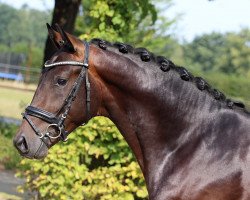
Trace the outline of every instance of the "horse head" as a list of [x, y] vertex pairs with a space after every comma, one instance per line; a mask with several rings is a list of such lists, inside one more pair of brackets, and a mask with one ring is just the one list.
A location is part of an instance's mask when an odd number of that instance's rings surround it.
[[[53, 56], [44, 65], [38, 86], [30, 106], [28, 106], [23, 114], [23, 121], [17, 134], [14, 139], [14, 143], [21, 155], [30, 158], [42, 158], [46, 156], [49, 148], [59, 141], [61, 140], [65, 141], [69, 133], [82, 124], [87, 122], [93, 115], [94, 110], [98, 102], [98, 97], [95, 97], [95, 92], [96, 88], [95, 83], [91, 84], [91, 90], [90, 92], [91, 74], [89, 67], [89, 46], [87, 42], [84, 43], [77, 38], [65, 32], [57, 25], [55, 29], [48, 25], [47, 25], [50, 38], [53, 43], [57, 48], [57, 50]], [[94, 104], [93, 102], [90, 108], [90, 99], [95, 99]]]

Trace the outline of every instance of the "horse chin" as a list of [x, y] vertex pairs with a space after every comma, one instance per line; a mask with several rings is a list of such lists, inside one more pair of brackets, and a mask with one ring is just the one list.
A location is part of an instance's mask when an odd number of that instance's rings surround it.
[[48, 153], [48, 148], [41, 140], [41, 146], [40, 144], [39, 148], [34, 151], [32, 151], [29, 153], [25, 155], [22, 155], [25, 157], [29, 159], [35, 159], [40, 160], [46, 157]]
[[43, 159], [47, 156], [48, 152], [48, 148], [47, 150], [41, 150], [35, 154], [33, 158], [39, 160]]

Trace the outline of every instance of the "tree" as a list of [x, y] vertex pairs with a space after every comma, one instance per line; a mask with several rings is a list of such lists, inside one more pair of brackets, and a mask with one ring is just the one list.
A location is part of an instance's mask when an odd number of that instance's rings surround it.
[[218, 67], [223, 73], [230, 74], [245, 75], [249, 70], [250, 72], [250, 43], [249, 45], [250, 39], [250, 30], [246, 29], [242, 29], [239, 33], [228, 33], [224, 36], [226, 37], [225, 54], [221, 56], [221, 60], [218, 64]]
[[18, 10], [8, 5], [4, 4], [0, 4], [0, 22], [1, 20], [0, 29], [0, 43], [9, 47], [10, 48], [17, 44], [21, 42], [26, 43], [33, 43], [35, 46], [42, 47], [44, 46], [44, 42], [46, 35], [44, 32], [45, 22], [49, 20], [49, 14], [45, 12], [37, 10], [31, 9], [25, 6]]
[[168, 31], [172, 25], [176, 23], [176, 19], [168, 19], [164, 14], [172, 4], [172, 0], [162, 1], [164, 0], [152, 0], [154, 1], [147, 0], [135, 1], [131, 0], [127, 1], [110, 1], [106, 0], [102, 1], [96, 0], [92, 0], [87, 2], [83, 2], [82, 7], [83, 12], [78, 16], [76, 24], [76, 29], [75, 33], [83, 39], [89, 40], [98, 37], [113, 42], [119, 41], [131, 44], [137, 47], [146, 47], [155, 54], [170, 57], [179, 58], [178, 53], [181, 49], [181, 48], [177, 41], [171, 36], [170, 36]]
[[249, 46], [250, 36], [250, 32], [248, 29], [244, 29], [237, 33], [231, 32], [223, 34], [221, 33], [217, 33], [205, 34], [197, 37], [190, 43], [184, 45], [184, 53], [185, 61], [188, 65], [193, 66], [193, 69], [200, 69], [203, 71], [215, 71], [222, 72], [228, 74], [232, 74], [243, 75], [247, 74], [250, 70], [250, 50]]
[[125, 1], [121, 0], [114, 1], [104, 0], [92, 0], [88, 1], [83, 1], [82, 6], [83, 13], [78, 17], [76, 29], [76, 33], [83, 36], [84, 38], [89, 39], [92, 37], [99, 37], [103, 39], [108, 39], [112, 41], [115, 39], [119, 41], [123, 41], [126, 40], [128, 34], [132, 31], [146, 18], [153, 24], [157, 20], [157, 15], [155, 7], [150, 0], [142, 0], [138, 1], [130, 0]]
[[[46, 12], [28, 8], [26, 5], [19, 9], [16, 9], [8, 5], [0, 3], [0, 41], [1, 45], [0, 46], [1, 54], [16, 55], [21, 55], [23, 62], [18, 64], [26, 65], [28, 64], [33, 67], [40, 67], [42, 63], [43, 52], [44, 44], [47, 34], [45, 31], [45, 24], [50, 18], [50, 14]], [[13, 56], [9, 59], [10, 60], [15, 60]], [[10, 63], [14, 64], [15, 62], [11, 61]]]
[[184, 52], [187, 65], [192, 65], [194, 69], [195, 68], [199, 68], [203, 71], [211, 71], [215, 69], [216, 67], [221, 54], [225, 51], [224, 48], [226, 41], [225, 37], [222, 34], [218, 33], [212, 33], [210, 34], [205, 34], [201, 36], [197, 36], [191, 43], [184, 45]]
[[11, 21], [14, 20], [18, 20], [18, 16], [16, 10], [13, 8], [5, 4], [0, 4], [0, 17], [1, 21], [0, 26], [0, 43], [2, 44], [6, 44], [9, 48], [11, 45], [11, 41], [12, 39], [10, 35], [12, 31], [10, 32], [8, 29], [10, 23], [11, 25]]
[[164, 1], [158, 0], [153, 2], [156, 7], [157, 15], [157, 19], [154, 24], [150, 19], [150, 16], [148, 16], [144, 19], [142, 21], [139, 25], [128, 33], [126, 39], [125, 37], [125, 42], [131, 43], [137, 47], [145, 47], [156, 55], [160, 55], [164, 56], [168, 58], [172, 58], [177, 60], [178, 58], [177, 52], [182, 48], [178, 43], [178, 42], [169, 32], [170, 28], [177, 22], [178, 18], [169, 19], [165, 16], [165, 12], [173, 5], [171, 0]]

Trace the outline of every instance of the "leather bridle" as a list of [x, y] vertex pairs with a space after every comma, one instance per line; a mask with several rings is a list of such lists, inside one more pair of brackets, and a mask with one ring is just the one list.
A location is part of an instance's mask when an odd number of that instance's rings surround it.
[[[27, 121], [34, 131], [37, 136], [47, 145], [46, 139], [56, 139], [60, 137], [63, 142], [67, 140], [68, 133], [65, 129], [64, 122], [67, 117], [73, 102], [85, 77], [86, 99], [86, 112], [87, 122], [90, 118], [90, 84], [88, 74], [88, 64], [89, 50], [89, 46], [88, 42], [84, 41], [85, 51], [85, 55], [84, 62], [70, 61], [65, 61], [48, 64], [48, 62], [45, 62], [44, 67], [49, 68], [60, 66], [70, 65], [77, 66], [81, 66], [82, 68], [80, 73], [78, 77], [73, 85], [71, 90], [69, 94], [65, 100], [63, 105], [58, 114], [54, 114], [45, 110], [33, 106], [29, 106], [26, 108], [24, 113], [22, 113], [23, 117]], [[46, 130], [44, 134], [38, 129], [34, 123], [28, 116], [38, 117], [37, 118], [41, 119], [49, 124]], [[53, 130], [57, 132], [55, 136], [50, 133], [50, 129], [55, 129]], [[61, 113], [62, 109], [65, 111]]]

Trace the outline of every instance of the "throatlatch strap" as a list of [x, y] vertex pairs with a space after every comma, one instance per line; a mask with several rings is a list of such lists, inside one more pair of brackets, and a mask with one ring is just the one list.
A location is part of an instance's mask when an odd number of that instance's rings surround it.
[[[85, 80], [86, 96], [86, 115], [87, 121], [85, 122], [88, 122], [91, 116], [90, 115], [90, 93], [91, 95], [90, 90], [90, 85], [89, 78], [87, 70], [85, 72]], [[84, 63], [88, 65], [89, 53], [89, 43], [85, 41], [84, 40], [85, 48], [85, 56]]]

